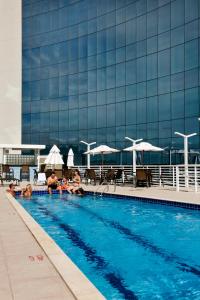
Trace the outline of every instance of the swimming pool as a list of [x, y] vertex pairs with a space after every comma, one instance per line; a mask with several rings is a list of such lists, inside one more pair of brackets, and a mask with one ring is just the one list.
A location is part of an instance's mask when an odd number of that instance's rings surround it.
[[113, 197], [87, 196], [81, 197], [73, 195], [66, 194], [62, 195], [33, 195], [31, 200], [18, 199], [24, 207], [55, 241], [102, 293], [108, 299], [190, 299], [200, 299], [200, 212], [177, 207], [170, 207], [157, 204], [151, 204], [128, 199], [118, 199]]

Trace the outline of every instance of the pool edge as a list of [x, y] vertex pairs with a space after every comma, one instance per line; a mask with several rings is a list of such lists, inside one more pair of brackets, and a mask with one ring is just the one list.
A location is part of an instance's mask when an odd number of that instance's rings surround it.
[[59, 274], [66, 285], [73, 295], [77, 300], [105, 300], [105, 297], [101, 293], [85, 275], [81, 271], [65, 253], [61, 249], [56, 243], [36, 221], [32, 217], [14, 197], [10, 194], [6, 193], [6, 197], [14, 208], [29, 230], [30, 232], [36, 240], [36, 241], [43, 250], [54, 267]]
[[89, 195], [100, 195], [106, 197], [115, 197], [119, 199], [128, 199], [142, 202], [154, 204], [159, 204], [169, 206], [181, 207], [182, 208], [196, 210], [200, 210], [200, 204], [198, 203], [187, 202], [175, 200], [164, 198], [159, 196], [159, 197], [152, 196], [150, 197], [145, 195], [141, 196], [139, 196], [136, 194], [129, 195], [120, 193], [102, 192], [95, 192], [87, 190], [86, 189], [86, 193]]

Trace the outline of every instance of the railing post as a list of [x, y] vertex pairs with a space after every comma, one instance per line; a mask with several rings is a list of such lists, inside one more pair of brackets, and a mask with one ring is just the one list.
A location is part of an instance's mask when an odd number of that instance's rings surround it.
[[179, 166], [176, 166], [176, 190], [178, 193], [180, 189], [179, 182]]
[[199, 191], [198, 190], [198, 186], [197, 177], [197, 169], [195, 165], [194, 169], [194, 173], [195, 187], [195, 192]]
[[124, 172], [124, 167], [123, 165], [122, 178], [122, 183], [124, 184], [125, 175]]
[[162, 178], [161, 180], [162, 173], [161, 166], [159, 166], [159, 184], [160, 188], [162, 184]]
[[175, 168], [176, 167], [172, 166], [172, 172], [173, 180], [172, 178], [173, 182], [172, 180], [173, 186], [174, 188], [175, 184]]

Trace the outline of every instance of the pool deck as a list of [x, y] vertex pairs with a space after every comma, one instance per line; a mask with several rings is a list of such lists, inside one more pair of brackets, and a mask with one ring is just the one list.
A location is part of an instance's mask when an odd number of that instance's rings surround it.
[[129, 196], [155, 199], [169, 201], [182, 202], [190, 204], [199, 204], [200, 206], [200, 192], [188, 191], [184, 190], [184, 189], [178, 192], [174, 188], [166, 186], [164, 187], [152, 187], [148, 188], [144, 187], [139, 187], [135, 188], [132, 186], [121, 186], [117, 185], [115, 191], [115, 186], [113, 185], [106, 186], [106, 185], [101, 186], [87, 185], [82, 185], [82, 186], [86, 191], [104, 193], [111, 194], [115, 194]]
[[[84, 300], [105, 299], [93, 286], [88, 285], [88, 279], [78, 270], [82, 275], [78, 274], [71, 262], [67, 257], [63, 259], [63, 254], [52, 244], [52, 240], [43, 233], [39, 227], [16, 201], [17, 200], [7, 198], [4, 187], [0, 187], [0, 299], [5, 300], [64, 300], [79, 299]], [[135, 188], [131, 186], [116, 186], [116, 191], [113, 185], [105, 186], [83, 185], [81, 186], [87, 191], [131, 196], [180, 202], [198, 204], [200, 205], [200, 193], [184, 191], [176, 192], [173, 188], [167, 187]], [[37, 186], [33, 188], [39, 190], [43, 190], [47, 188]], [[25, 182], [20, 186], [25, 186]], [[65, 267], [68, 263], [68, 268]]]
[[32, 218], [16, 200], [10, 195], [6, 196], [5, 189], [1, 187], [0, 190], [0, 299], [5, 300], [84, 300], [103, 300], [104, 298], [100, 293], [86, 277], [61, 250], [54, 242]]

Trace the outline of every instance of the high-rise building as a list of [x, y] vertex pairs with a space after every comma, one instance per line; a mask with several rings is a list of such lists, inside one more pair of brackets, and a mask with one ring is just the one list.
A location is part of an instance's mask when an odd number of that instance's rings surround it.
[[[142, 138], [157, 146], [178, 149], [183, 149], [183, 139], [174, 135], [174, 131], [185, 133], [197, 132], [198, 136], [191, 138], [189, 148], [199, 150], [199, 124], [198, 120], [200, 105], [199, 97], [200, 45], [200, 0], [56, 0], [23, 0], [23, 69], [22, 132], [22, 143], [45, 144], [50, 146], [56, 143], [65, 154], [70, 146], [75, 152], [76, 164], [84, 161], [84, 145], [80, 144], [80, 140], [95, 141], [99, 144], [106, 144], [121, 149], [129, 145], [123, 137], [127, 136], [134, 138]], [[146, 163], [169, 163], [167, 154], [147, 154]], [[108, 156], [107, 160], [126, 163], [131, 163], [131, 156], [125, 153], [121, 158], [119, 154]]]

